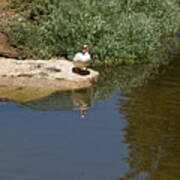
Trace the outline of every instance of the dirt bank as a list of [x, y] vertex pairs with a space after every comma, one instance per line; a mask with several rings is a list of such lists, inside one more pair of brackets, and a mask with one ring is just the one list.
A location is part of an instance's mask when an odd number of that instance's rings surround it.
[[20, 56], [20, 51], [17, 49], [13, 47], [9, 44], [8, 39], [6, 35], [4, 26], [5, 22], [8, 18], [9, 16], [13, 16], [14, 14], [14, 12], [12, 11], [8, 11], [3, 9], [3, 8], [6, 4], [9, 1], [5, 0], [0, 0], [0, 56], [6, 57], [17, 58]]

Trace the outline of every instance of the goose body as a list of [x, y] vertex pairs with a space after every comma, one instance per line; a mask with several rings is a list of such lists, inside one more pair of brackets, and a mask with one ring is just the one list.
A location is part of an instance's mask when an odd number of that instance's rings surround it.
[[85, 45], [84, 45], [82, 54], [81, 52], [80, 52], [76, 54], [75, 55], [73, 59], [74, 64], [76, 68], [81, 68], [79, 69], [86, 68], [90, 65], [91, 61], [91, 57], [89, 53], [87, 51], [87, 46]]

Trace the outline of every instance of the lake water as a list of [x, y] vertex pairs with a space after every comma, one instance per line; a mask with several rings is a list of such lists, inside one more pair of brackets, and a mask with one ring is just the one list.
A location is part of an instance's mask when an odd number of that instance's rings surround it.
[[[163, 67], [159, 73], [154, 74], [149, 71], [143, 66], [108, 68], [104, 68], [101, 73], [101, 79], [98, 86], [84, 90], [64, 92], [57, 92], [45, 98], [26, 103], [19, 103], [11, 101], [0, 103], [0, 179], [5, 180], [103, 180], [180, 180], [180, 73], [180, 63], [178, 60], [167, 67]], [[147, 76], [151, 78], [148, 81]]]

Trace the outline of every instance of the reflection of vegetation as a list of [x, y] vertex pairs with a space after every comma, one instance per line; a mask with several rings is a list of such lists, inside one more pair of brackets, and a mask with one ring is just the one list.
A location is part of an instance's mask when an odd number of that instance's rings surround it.
[[89, 92], [90, 93], [92, 98], [97, 99], [104, 99], [109, 98], [105, 95], [113, 94], [114, 90], [119, 90], [123, 93], [124, 92], [130, 91], [132, 88], [140, 86], [146, 83], [148, 79], [152, 78], [154, 75], [158, 73], [158, 69], [159, 65], [155, 63], [154, 63], [149, 64], [134, 65], [128, 66], [114, 66], [113, 68], [107, 67], [97, 69], [100, 73], [100, 81], [97, 87], [91, 89]]
[[90, 47], [91, 54], [95, 60], [105, 63], [112, 61], [113, 63], [120, 62], [127, 62], [152, 61], [152, 56], [155, 56], [155, 52], [159, 51], [160, 47], [164, 48], [164, 46], [170, 44], [161, 40], [165, 37], [172, 37], [180, 28], [180, 21], [178, 21], [180, 12], [180, 7], [176, 0], [155, 0], [150, 2], [149, 0], [105, 0], [101, 1], [95, 0], [94, 1], [90, 0], [45, 0], [34, 1], [26, 0], [11, 0], [11, 7], [19, 10], [20, 11], [19, 15], [12, 25], [8, 32], [10, 42], [22, 50], [25, 57], [35, 57], [48, 58], [52, 56], [65, 56], [71, 59], [74, 54], [82, 48], [82, 44], [87, 43]]
[[[148, 179], [149, 180], [164, 180], [171, 179], [176, 180], [180, 179], [180, 174], [179, 170], [180, 166], [180, 158], [179, 149], [180, 143], [179, 139], [180, 125], [179, 121], [180, 113], [179, 109], [180, 89], [179, 90], [180, 84], [179, 79], [180, 73], [177, 67], [176, 70], [169, 70], [168, 76], [164, 75], [161, 79], [157, 79], [142, 88], [137, 88], [132, 92], [127, 94], [128, 98], [124, 99], [120, 99], [120, 113], [125, 115], [125, 119], [127, 120], [127, 127], [123, 130], [126, 132], [125, 139], [125, 143], [129, 144], [129, 148], [130, 152], [127, 158], [130, 168], [125, 177], [120, 179], [123, 180]], [[179, 67], [179, 61], [176, 65]]]

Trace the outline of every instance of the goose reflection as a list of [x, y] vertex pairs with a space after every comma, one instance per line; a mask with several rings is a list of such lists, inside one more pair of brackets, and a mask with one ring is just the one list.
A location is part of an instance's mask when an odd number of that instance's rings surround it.
[[80, 90], [72, 91], [72, 101], [75, 106], [76, 111], [77, 110], [80, 110], [80, 114], [81, 118], [85, 118], [86, 115], [85, 110], [87, 110], [90, 106], [91, 108], [91, 100], [87, 93], [87, 89], [84, 89]]

